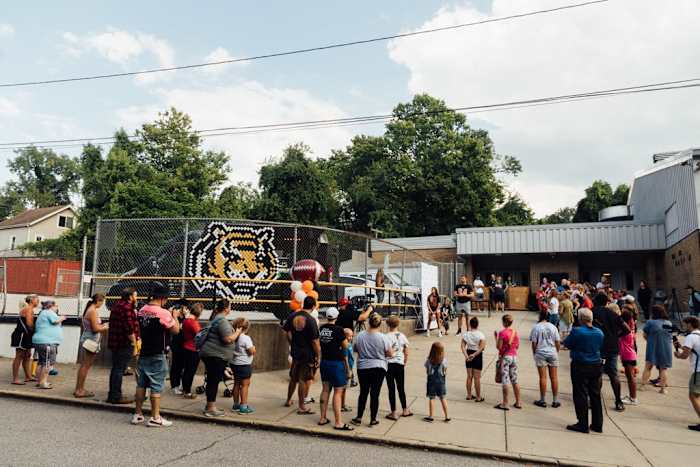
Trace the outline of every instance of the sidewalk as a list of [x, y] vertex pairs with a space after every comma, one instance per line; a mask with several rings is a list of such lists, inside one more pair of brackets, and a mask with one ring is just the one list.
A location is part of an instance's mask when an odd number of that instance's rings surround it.
[[[410, 338], [410, 353], [406, 377], [408, 404], [416, 416], [393, 422], [384, 418], [388, 411], [386, 388], [382, 391], [379, 426], [367, 427], [368, 412], [363, 426], [348, 434], [332, 430], [332, 425], [317, 427], [318, 415], [302, 416], [296, 414], [296, 409], [283, 407], [287, 384], [286, 371], [258, 373], [253, 376], [250, 403], [257, 411], [251, 415], [230, 414], [230, 399], [219, 397], [219, 407], [227, 409], [227, 416], [214, 421], [339, 438], [346, 438], [420, 448], [431, 448], [474, 455], [491, 456], [534, 463], [550, 463], [584, 465], [664, 466], [700, 457], [700, 437], [686, 428], [688, 424], [698, 422], [687, 398], [687, 362], [676, 360], [670, 374], [669, 394], [663, 396], [650, 388], [639, 393], [640, 405], [619, 413], [614, 411], [611, 391], [607, 379], [603, 382], [606, 410], [603, 434], [579, 434], [565, 431], [566, 424], [575, 422], [569, 375], [568, 352], [561, 352], [560, 387], [562, 407], [558, 409], [536, 407], [532, 403], [538, 396], [538, 378], [527, 337], [536, 319], [534, 313], [515, 312], [516, 326], [521, 336], [519, 359], [519, 377], [524, 409], [502, 412], [492, 408], [500, 399], [500, 385], [494, 384], [495, 350], [493, 331], [501, 321], [495, 314], [491, 319], [481, 318], [481, 329], [488, 336], [482, 385], [486, 403], [465, 401], [465, 371], [454, 327], [450, 336], [441, 338], [448, 351], [448, 397], [451, 422], [445, 425], [438, 417], [432, 426], [420, 420], [427, 412], [423, 363], [434, 339], [419, 335]], [[108, 369], [94, 367], [88, 378], [88, 388], [97, 394], [93, 400], [76, 399], [72, 397], [77, 366], [59, 365], [60, 375], [52, 378], [54, 390], [42, 391], [30, 386], [11, 386], [11, 360], [0, 358], [0, 396], [50, 400], [55, 402], [127, 411], [131, 408], [118, 408], [101, 402], [106, 398]], [[168, 393], [163, 396], [163, 412], [170, 415], [212, 421], [202, 416], [204, 396], [193, 402]], [[124, 379], [124, 394], [133, 394], [135, 384], [133, 376]], [[351, 408], [356, 405], [358, 388], [349, 389], [347, 400]], [[312, 396], [318, 400], [321, 386], [319, 381], [312, 388]], [[644, 342], [640, 333], [638, 343], [643, 357]], [[345, 413], [347, 422], [355, 414]], [[202, 384], [199, 375], [194, 384]], [[623, 377], [623, 394], [627, 393]]]

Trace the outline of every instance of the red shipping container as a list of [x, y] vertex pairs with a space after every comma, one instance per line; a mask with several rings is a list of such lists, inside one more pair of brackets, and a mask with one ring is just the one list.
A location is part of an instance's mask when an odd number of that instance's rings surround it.
[[6, 258], [7, 293], [28, 294], [32, 293], [47, 296], [77, 296], [79, 291], [79, 281], [81, 263], [77, 261], [70, 261], [54, 259], [28, 258]]

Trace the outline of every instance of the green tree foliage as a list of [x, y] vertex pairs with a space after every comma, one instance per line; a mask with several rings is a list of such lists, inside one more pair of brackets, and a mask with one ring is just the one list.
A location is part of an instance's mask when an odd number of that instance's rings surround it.
[[71, 204], [71, 195], [77, 193], [80, 177], [77, 161], [69, 156], [57, 154], [49, 149], [41, 149], [34, 147], [27, 147], [18, 151], [16, 157], [9, 161], [8, 165], [11, 173], [15, 176], [16, 180], [9, 182], [5, 189], [5, 195], [13, 198], [18, 206], [37, 208]]
[[26, 209], [22, 196], [11, 188], [6, 186], [0, 189], [0, 221], [4, 220], [17, 214]]
[[257, 218], [263, 220], [323, 225], [331, 225], [335, 223], [338, 209], [332, 182], [318, 162], [307, 156], [311, 148], [302, 144], [295, 144], [286, 148], [279, 160], [271, 161], [261, 168], [259, 181], [260, 191], [260, 198], [255, 207], [254, 213]]
[[394, 119], [386, 127], [385, 133], [379, 137], [357, 136], [344, 151], [336, 152], [327, 163], [342, 190], [334, 199], [342, 204], [341, 223], [351, 229], [365, 232], [372, 228], [379, 229], [389, 236], [412, 236], [446, 234], [458, 227], [491, 225], [495, 223], [494, 209], [506, 199], [503, 185], [497, 178], [499, 174], [517, 174], [521, 169], [519, 162], [513, 157], [497, 157], [487, 131], [469, 128], [465, 116], [448, 109], [444, 102], [427, 95], [418, 95], [409, 103], [397, 105], [393, 113]]
[[529, 225], [535, 223], [535, 219], [534, 212], [520, 196], [516, 195], [510, 195], [504, 204], [495, 211], [494, 216], [495, 214], [496, 225], [502, 226], [521, 225]]
[[234, 219], [245, 219], [253, 217], [260, 199], [260, 193], [249, 183], [238, 183], [227, 187], [221, 192], [216, 202], [216, 215], [222, 217]]
[[539, 224], [560, 224], [569, 223], [573, 222], [573, 219], [576, 212], [576, 209], [572, 207], [565, 207], [557, 210], [553, 213], [539, 220]]
[[584, 198], [579, 201], [577, 205], [575, 214], [573, 218], [573, 222], [598, 222], [598, 211], [611, 206], [621, 204], [626, 204], [630, 187], [624, 184], [618, 186], [614, 192], [609, 183], [601, 180], [596, 180], [590, 187], [586, 188]]

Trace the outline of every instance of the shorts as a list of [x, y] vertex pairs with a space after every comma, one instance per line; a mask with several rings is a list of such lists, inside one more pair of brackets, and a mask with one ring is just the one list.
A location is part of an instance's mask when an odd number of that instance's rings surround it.
[[511, 356], [504, 356], [502, 359], [501, 371], [502, 377], [502, 385], [514, 384], [518, 384], [518, 374], [517, 357]]
[[494, 303], [505, 303], [505, 299], [506, 299], [505, 293], [502, 289], [498, 289], [498, 290], [494, 292], [492, 299]]
[[563, 321], [560, 320], [559, 323], [559, 330], [564, 333], [570, 333], [572, 329], [573, 323], [569, 324], [567, 324]]
[[[466, 368], [470, 368], [474, 370], [483, 370], [483, 353], [478, 354], [473, 360], [469, 361], [465, 361]], [[471, 350], [467, 349], [467, 354], [470, 355], [477, 352], [476, 350]]]
[[232, 371], [235, 380], [240, 381], [248, 379], [252, 377], [253, 369], [251, 364], [243, 365], [237, 365], [231, 364], [230, 367]]
[[535, 353], [534, 357], [536, 366], [539, 368], [544, 367], [555, 367], [555, 368], [559, 366], [559, 360], [557, 354], [547, 354]]
[[635, 360], [622, 360], [622, 366], [625, 367], [636, 367], [637, 365], [637, 361]]
[[477, 293], [476, 296], [477, 300], [482, 301], [484, 298], [484, 293]]
[[37, 357], [39, 363], [38, 364], [45, 368], [55, 365], [56, 361], [57, 352], [58, 346], [57, 344], [34, 344], [34, 346]]
[[429, 379], [427, 385], [426, 397], [428, 397], [431, 401], [437, 398], [444, 399], [446, 395], [446, 387], [444, 379], [440, 380], [433, 380]]
[[618, 374], [617, 360], [618, 362], [619, 354], [617, 353], [607, 353], [602, 351], [601, 356], [604, 361], [603, 368], [603, 372], [608, 375], [609, 378], [613, 379], [618, 377], [617, 372]]
[[552, 324], [558, 328], [558, 327], [560, 320], [559, 314], [551, 314], [550, 312], [548, 320]]
[[347, 378], [345, 372], [345, 366], [343, 361], [337, 360], [322, 360], [320, 366], [321, 380], [325, 383], [329, 383], [332, 388], [344, 388], [347, 384]]
[[168, 372], [168, 367], [165, 354], [156, 354], [158, 355], [143, 356], [139, 357], [137, 365], [138, 372], [137, 375], [137, 388], [150, 388], [151, 394], [159, 394], [163, 392], [163, 388], [166, 376]]
[[471, 302], [467, 301], [469, 302], [462, 302], [464, 303], [457, 302], [455, 305], [455, 309], [457, 313], [465, 314], [468, 315], [471, 311]]
[[292, 360], [292, 365], [289, 372], [289, 376], [291, 381], [296, 383], [309, 381], [314, 379], [315, 374], [316, 370], [312, 363], [308, 362], [301, 362], [296, 360]]
[[691, 373], [689, 381], [689, 393], [695, 395], [700, 395], [700, 372], [695, 372], [697, 373]]

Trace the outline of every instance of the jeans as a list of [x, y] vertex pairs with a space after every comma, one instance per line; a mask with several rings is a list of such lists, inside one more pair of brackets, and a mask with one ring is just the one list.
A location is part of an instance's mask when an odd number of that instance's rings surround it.
[[589, 404], [592, 415], [592, 420], [591, 425], [594, 430], [602, 431], [603, 421], [603, 414], [601, 397], [602, 375], [602, 369], [600, 364], [590, 364], [572, 361], [571, 364], [571, 377], [573, 393], [573, 400], [579, 427], [589, 429], [589, 418], [588, 414]]
[[211, 403], [216, 401], [217, 397], [219, 384], [223, 379], [225, 370], [227, 363], [225, 360], [217, 357], [202, 357], [202, 361], [204, 362], [206, 373], [206, 392], [207, 402]]
[[110, 372], [109, 385], [109, 391], [107, 401], [116, 402], [122, 399], [122, 385], [123, 375], [133, 355], [133, 346], [129, 346], [124, 348], [112, 350], [112, 367]]
[[177, 388], [180, 386], [183, 375], [185, 362], [184, 361], [184, 354], [185, 350], [182, 348], [171, 348], [171, 362], [169, 376], [170, 374], [170, 384], [171, 388]]
[[608, 352], [602, 351], [601, 355], [604, 361], [603, 371], [609, 378], [614, 395], [616, 403], [621, 402], [621, 390], [617, 362], [620, 354], [616, 352]]
[[365, 410], [368, 394], [371, 398], [370, 401], [371, 421], [376, 420], [379, 408], [379, 398], [383, 382], [386, 372], [383, 368], [371, 368], [367, 369], [358, 369], [358, 375], [360, 387], [360, 392], [358, 400], [358, 406], [357, 419], [361, 419]]
[[407, 405], [404, 387], [404, 365], [397, 363], [389, 363], [386, 377], [389, 394], [390, 407], [392, 412], [396, 410], [396, 398], [395, 389], [398, 390], [398, 393], [402, 409], [406, 409]]
[[197, 351], [191, 351], [184, 348], [184, 370], [182, 378], [182, 386], [184, 394], [190, 394], [194, 377], [196, 373], [199, 363], [199, 355]]

